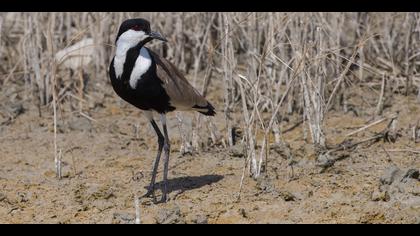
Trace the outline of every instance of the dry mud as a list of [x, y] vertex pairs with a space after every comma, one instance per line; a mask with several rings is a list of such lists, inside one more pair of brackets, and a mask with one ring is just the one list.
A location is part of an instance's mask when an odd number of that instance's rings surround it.
[[[410, 140], [410, 127], [418, 121], [419, 106], [415, 98], [400, 96], [386, 112], [400, 111], [397, 130], [401, 134], [394, 144], [381, 140], [370, 145], [362, 145], [348, 153], [346, 157], [324, 171], [316, 164], [314, 148], [304, 140], [302, 124], [284, 135], [283, 140], [291, 147], [273, 146], [270, 151], [266, 176], [257, 180], [245, 176], [241, 195], [238, 199], [239, 186], [245, 160], [241, 154], [242, 149], [240, 145], [231, 149], [215, 146], [193, 154], [179, 155], [180, 139], [175, 114], [169, 115], [169, 131], [172, 138], [172, 147], [169, 176], [170, 200], [164, 204], [153, 204], [151, 199], [140, 198], [141, 223], [420, 223], [420, 184], [418, 173], [420, 166], [419, 153], [409, 150], [420, 150], [420, 144]], [[11, 121], [2, 123], [0, 127], [0, 223], [133, 223], [135, 215], [134, 197], [145, 193], [156, 151], [156, 139], [152, 130], [140, 112], [126, 105], [112, 95], [113, 103], [106, 103], [88, 114], [96, 121], [91, 121], [82, 116], [73, 115], [59, 122], [57, 140], [63, 159], [63, 180], [55, 179], [52, 117], [44, 115], [40, 118], [36, 109], [27, 104], [23, 104], [23, 110]], [[333, 111], [326, 119], [328, 143], [338, 143], [348, 133], [369, 123], [370, 116]], [[354, 141], [366, 138], [381, 130], [386, 126], [384, 122], [354, 136]], [[219, 128], [223, 129], [223, 114], [219, 114], [213, 119]], [[285, 149], [293, 155], [293, 166], [284, 155]], [[283, 127], [291, 127], [294, 123], [291, 118]], [[158, 178], [160, 182], [162, 171], [160, 167]], [[17, 107], [10, 106], [13, 113]]]

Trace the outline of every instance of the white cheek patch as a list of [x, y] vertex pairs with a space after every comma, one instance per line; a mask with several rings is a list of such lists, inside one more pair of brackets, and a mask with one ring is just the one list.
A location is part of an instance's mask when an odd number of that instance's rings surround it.
[[147, 49], [143, 47], [142, 47], [140, 51], [140, 53], [136, 61], [130, 77], [129, 83], [131, 88], [135, 89], [139, 80], [140, 80], [142, 75], [147, 72], [151, 65], [152, 61], [149, 53]]
[[115, 73], [117, 78], [120, 78], [123, 72], [123, 69], [126, 58], [127, 51], [131, 48], [135, 46], [141, 41], [148, 37], [143, 31], [128, 30], [122, 34], [121, 34], [116, 43], [116, 54], [114, 60], [114, 67]]

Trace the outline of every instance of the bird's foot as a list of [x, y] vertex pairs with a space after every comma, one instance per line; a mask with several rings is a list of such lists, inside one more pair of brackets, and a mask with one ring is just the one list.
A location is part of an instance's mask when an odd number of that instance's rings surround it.
[[161, 203], [165, 203], [169, 200], [168, 195], [168, 191], [167, 184], [165, 181], [164, 186], [162, 193], [162, 196], [160, 202]]
[[158, 202], [156, 198], [156, 197], [154, 193], [155, 192], [148, 192], [144, 195], [143, 196], [144, 198], [148, 198], [149, 197], [153, 199], [154, 200], [152, 200], [154, 204], [165, 203], [169, 200], [167, 196], [167, 195], [164, 194]]
[[150, 186], [148, 189], [148, 191], [141, 197], [146, 198], [152, 197], [153, 199], [157, 198], [155, 196], [155, 191], [154, 186]]
[[167, 194], [163, 194], [160, 201], [157, 203], [166, 203], [168, 200]]

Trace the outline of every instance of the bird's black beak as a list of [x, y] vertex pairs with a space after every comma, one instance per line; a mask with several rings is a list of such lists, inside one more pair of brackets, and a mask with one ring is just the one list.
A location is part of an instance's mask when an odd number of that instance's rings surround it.
[[155, 32], [152, 31], [149, 35], [151, 38], [160, 40], [166, 42], [167, 42], [169, 41], [160, 34], [161, 33]]

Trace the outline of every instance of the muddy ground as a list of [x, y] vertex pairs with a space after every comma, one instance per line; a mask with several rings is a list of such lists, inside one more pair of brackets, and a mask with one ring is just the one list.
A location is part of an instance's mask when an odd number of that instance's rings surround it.
[[[220, 145], [206, 147], [201, 152], [183, 155], [179, 153], [180, 141], [175, 114], [169, 116], [169, 131], [172, 138], [172, 150], [170, 164], [170, 200], [165, 204], [153, 204], [151, 199], [140, 199], [141, 223], [420, 223], [420, 184], [418, 173], [420, 166], [420, 144], [411, 139], [412, 126], [419, 120], [420, 105], [415, 97], [395, 95], [392, 105], [383, 112], [391, 114], [399, 110], [396, 141], [392, 143], [381, 140], [360, 145], [348, 152], [330, 167], [323, 169], [318, 164], [313, 146], [304, 140], [303, 124], [299, 125], [282, 136], [288, 146], [271, 146], [266, 176], [257, 180], [245, 177], [241, 194], [238, 199], [239, 186], [245, 161], [240, 144], [232, 148], [224, 148]], [[140, 112], [123, 103], [110, 92], [106, 101], [99, 105], [94, 103], [88, 113], [94, 121], [77, 114], [65, 114], [59, 122], [57, 141], [63, 160], [63, 179], [58, 180], [55, 175], [53, 150], [54, 136], [50, 108], [45, 108], [40, 118], [37, 110], [30, 101], [18, 102], [18, 99], [3, 103], [0, 124], [0, 223], [133, 223], [135, 214], [134, 196], [141, 196], [146, 191], [156, 150], [156, 139], [152, 130]], [[361, 113], [333, 111], [327, 116], [326, 125], [327, 144], [336, 144], [344, 140], [345, 135], [373, 121], [368, 112]], [[355, 141], [368, 138], [385, 129], [388, 122], [383, 122], [351, 137]], [[214, 119], [218, 128], [223, 129], [224, 115], [219, 113]], [[285, 129], [294, 125], [297, 119], [290, 119], [282, 124]], [[162, 178], [160, 169], [158, 180]], [[216, 106], [223, 103], [215, 101]]]

